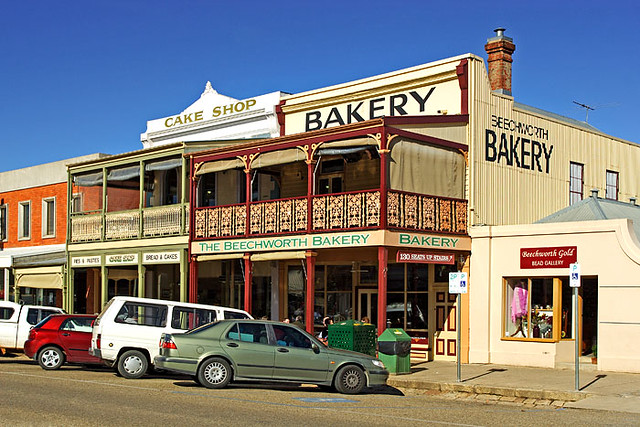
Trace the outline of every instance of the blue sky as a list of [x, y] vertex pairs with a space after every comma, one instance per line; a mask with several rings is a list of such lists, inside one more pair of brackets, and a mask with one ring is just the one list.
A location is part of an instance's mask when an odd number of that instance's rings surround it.
[[586, 111], [573, 104], [573, 100], [595, 107], [589, 114], [589, 123], [610, 135], [640, 143], [637, 129], [640, 92], [640, 31], [636, 20], [640, 7], [633, 1], [595, 1], [481, 2], [401, 1], [294, 1], [161, 1], [112, 0], [108, 2], [74, 1], [4, 1], [0, 15], [0, 172], [97, 152], [114, 154], [143, 148], [139, 140], [148, 120], [176, 114], [199, 98], [208, 79], [219, 93], [241, 99], [279, 90], [294, 93], [353, 80], [471, 52], [486, 59], [484, 45], [496, 27], [505, 27], [516, 44], [513, 67], [513, 94], [516, 101], [584, 121]]

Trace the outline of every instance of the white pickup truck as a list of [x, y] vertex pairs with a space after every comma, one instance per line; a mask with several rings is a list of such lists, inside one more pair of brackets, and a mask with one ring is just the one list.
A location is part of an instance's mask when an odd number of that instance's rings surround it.
[[44, 306], [23, 305], [7, 301], [0, 301], [0, 354], [4, 354], [9, 350], [23, 350], [24, 344], [28, 337], [31, 328], [43, 319], [52, 314], [65, 313], [62, 309], [56, 307]]

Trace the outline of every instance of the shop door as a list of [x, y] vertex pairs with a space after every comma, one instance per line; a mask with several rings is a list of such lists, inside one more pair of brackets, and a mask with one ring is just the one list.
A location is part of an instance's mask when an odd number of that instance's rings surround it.
[[357, 313], [358, 315], [357, 320], [362, 320], [365, 316], [368, 317], [370, 322], [377, 325], [378, 303], [378, 293], [377, 289], [358, 289], [358, 309]]
[[434, 344], [433, 354], [434, 360], [457, 361], [457, 319], [456, 294], [450, 294], [446, 288], [435, 289], [435, 329], [433, 342]]

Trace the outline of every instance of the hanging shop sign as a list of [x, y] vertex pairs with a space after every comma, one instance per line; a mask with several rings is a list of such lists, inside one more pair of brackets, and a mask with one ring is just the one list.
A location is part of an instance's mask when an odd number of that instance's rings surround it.
[[413, 263], [421, 263], [446, 264], [453, 265], [455, 262], [455, 258], [454, 254], [436, 253], [398, 250], [396, 258], [396, 262]]
[[130, 254], [114, 254], [105, 256], [105, 265], [137, 265], [138, 261], [138, 253], [132, 253]]
[[520, 269], [526, 269], [551, 268], [569, 268], [570, 264], [577, 262], [577, 246], [565, 246], [563, 247], [552, 247], [530, 248], [521, 248], [520, 253]]
[[147, 253], [143, 253], [143, 264], [158, 264], [175, 263], [179, 263], [181, 259], [181, 251], [173, 251], [169, 252], [163, 252]]
[[71, 267], [73, 267], [98, 266], [98, 268], [101, 264], [101, 255], [95, 256], [73, 257], [71, 259]]

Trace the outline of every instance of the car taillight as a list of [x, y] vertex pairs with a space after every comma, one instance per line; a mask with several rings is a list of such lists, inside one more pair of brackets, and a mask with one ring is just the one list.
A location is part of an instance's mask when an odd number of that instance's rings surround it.
[[163, 339], [161, 337], [160, 347], [166, 349], [177, 349], [177, 348], [170, 335], [166, 335]]
[[96, 343], [96, 348], [99, 349], [101, 348], [101, 334], [97, 334]]

